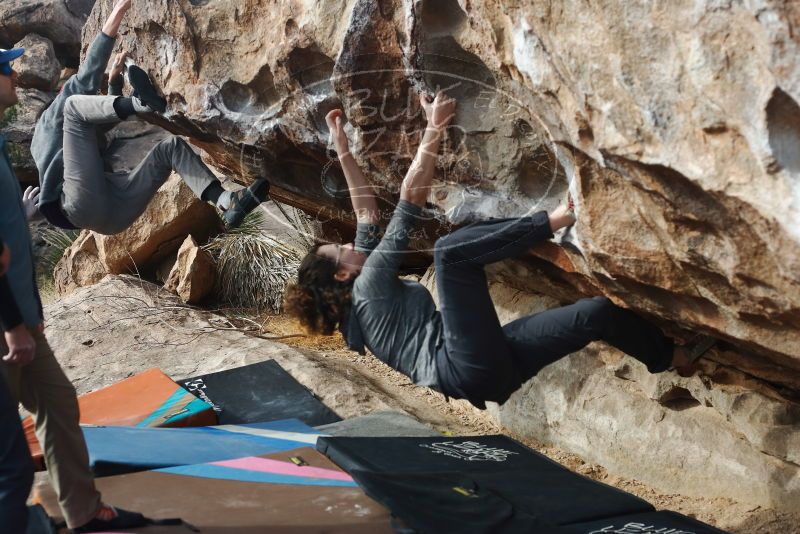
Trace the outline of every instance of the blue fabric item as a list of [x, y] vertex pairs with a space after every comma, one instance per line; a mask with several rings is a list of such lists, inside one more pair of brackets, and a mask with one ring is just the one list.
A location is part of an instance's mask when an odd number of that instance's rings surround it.
[[22, 192], [17, 178], [14, 173], [6, 148], [6, 138], [0, 134], [0, 239], [10, 250], [12, 260], [6, 274], [13, 298], [25, 324], [30, 327], [37, 327], [42, 321], [42, 308], [35, 277], [33, 254], [29, 229], [22, 202]]
[[[264, 436], [231, 431], [223, 427], [172, 428], [146, 428], [110, 426], [102, 427], [82, 426], [89, 453], [90, 465], [97, 476], [108, 476], [132, 472], [185, 465], [197, 464], [280, 452], [300, 447], [311, 446], [319, 434], [316, 430], [295, 419], [264, 423], [248, 424], [230, 428], [278, 432], [276, 436]], [[307, 439], [292, 434], [308, 435]], [[285, 436], [279, 433], [292, 433]]]
[[28, 519], [28, 512], [26, 504], [33, 480], [33, 467], [17, 409], [11, 398], [5, 379], [0, 372], [0, 442], [0, 525], [9, 532], [25, 532]]
[[18, 58], [23, 55], [25, 51], [24, 48], [13, 48], [11, 49], [0, 49], [0, 64], [4, 63], [8, 63]]
[[166, 473], [203, 478], [220, 479], [247, 482], [278, 484], [347, 487], [359, 487], [355, 482], [311, 477], [302, 477], [280, 474], [246, 470], [211, 464], [198, 464], [159, 469], [156, 471]]

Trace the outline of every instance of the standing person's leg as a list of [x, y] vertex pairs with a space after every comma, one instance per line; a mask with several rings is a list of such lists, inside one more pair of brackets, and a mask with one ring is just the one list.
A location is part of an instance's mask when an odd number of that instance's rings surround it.
[[663, 372], [669, 368], [673, 359], [674, 345], [672, 340], [663, 334], [659, 328], [630, 311], [615, 305], [606, 297], [595, 297], [580, 300], [574, 304], [549, 310], [516, 320], [506, 325], [503, 329], [512, 348], [523, 382], [538, 373], [543, 367], [581, 349], [593, 341], [604, 341], [645, 364], [651, 373]]
[[10, 532], [25, 532], [28, 518], [26, 503], [33, 481], [33, 468], [28, 447], [25, 439], [16, 405], [11, 398], [6, 380], [0, 371], [0, 438], [0, 524]]
[[550, 221], [546, 212], [539, 212], [530, 217], [489, 221], [474, 223], [438, 240], [434, 252], [435, 269], [439, 303], [444, 329], [446, 361], [438, 361], [439, 376], [446, 394], [469, 399], [480, 406], [480, 401], [489, 400], [503, 401], [519, 384], [518, 373], [515, 368], [513, 355], [497, 316], [490, 296], [484, 269], [485, 265], [518, 255], [537, 243], [552, 236]]
[[109, 196], [108, 201], [112, 215], [100, 232], [106, 234], [115, 234], [127, 228], [142, 215], [158, 189], [168, 178], [173, 171], [177, 172], [198, 198], [202, 198], [204, 191], [214, 184], [219, 184], [219, 180], [202, 161], [199, 155], [193, 151], [182, 138], [171, 136], [157, 144], [139, 164], [129, 174], [109, 176]]
[[84, 525], [95, 517], [101, 504], [101, 498], [94, 485], [94, 478], [89, 466], [89, 458], [84, 438], [79, 426], [79, 409], [75, 390], [58, 363], [44, 335], [35, 331], [36, 352], [34, 360], [25, 366], [6, 365], [10, 384], [17, 386], [12, 391], [27, 410], [31, 412], [35, 423], [36, 435], [42, 447], [49, 475], [67, 524], [71, 528]]
[[97, 125], [114, 123], [120, 120], [114, 109], [115, 97], [75, 95], [67, 99], [64, 108], [64, 141], [63, 145], [64, 177], [62, 206], [67, 217], [75, 226], [95, 230], [102, 228], [114, 213], [108, 209], [109, 187], [97, 138]]

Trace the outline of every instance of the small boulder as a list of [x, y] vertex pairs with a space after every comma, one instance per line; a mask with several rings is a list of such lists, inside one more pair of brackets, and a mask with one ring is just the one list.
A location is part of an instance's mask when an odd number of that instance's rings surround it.
[[59, 57], [64, 61], [76, 65], [80, 54], [81, 30], [88, 17], [86, 12], [89, 2], [70, 2], [71, 6], [63, 0], [2, 0], [0, 4], [0, 42], [6, 46], [19, 41], [29, 34], [36, 33], [45, 37], [52, 41]]
[[66, 295], [81, 287], [94, 284], [103, 279], [107, 273], [106, 268], [99, 262], [96, 235], [88, 230], [84, 230], [66, 251], [55, 267], [53, 275], [55, 289], [59, 295]]
[[214, 284], [216, 271], [214, 261], [210, 253], [198, 246], [191, 235], [185, 239], [178, 252], [177, 259], [169, 275], [164, 287], [169, 290], [177, 293], [183, 302], [191, 304], [197, 304], [212, 291]]
[[55, 89], [61, 75], [61, 66], [56, 56], [52, 42], [48, 39], [37, 34], [31, 33], [13, 46], [25, 48], [25, 54], [15, 61], [13, 65], [18, 74], [18, 85], [23, 88], [33, 88], [47, 91]]
[[96, 283], [106, 274], [144, 273], [154, 270], [162, 260], [177, 251], [188, 235], [193, 234], [203, 241], [222, 230], [221, 222], [214, 208], [196, 197], [177, 174], [173, 174], [154, 196], [144, 214], [127, 229], [117, 234], [108, 236], [85, 231], [65, 253], [56, 269], [56, 288], [62, 296], [80, 286]]

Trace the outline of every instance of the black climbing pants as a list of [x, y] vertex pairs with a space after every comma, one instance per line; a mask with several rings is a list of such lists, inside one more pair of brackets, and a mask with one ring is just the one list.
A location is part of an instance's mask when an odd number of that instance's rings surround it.
[[449, 396], [468, 399], [479, 408], [485, 407], [484, 401], [504, 402], [520, 385], [548, 365], [596, 340], [602, 340], [644, 363], [652, 373], [665, 371], [671, 365], [673, 344], [658, 328], [629, 310], [618, 307], [605, 297], [586, 298], [570, 305], [526, 316], [501, 327], [492, 302], [484, 269], [486, 265], [519, 255], [537, 243], [552, 237], [547, 212], [539, 212], [531, 216], [514, 219], [498, 219], [471, 224], [439, 239], [435, 245], [434, 256], [439, 303], [444, 329], [444, 345], [436, 356], [441, 391]]

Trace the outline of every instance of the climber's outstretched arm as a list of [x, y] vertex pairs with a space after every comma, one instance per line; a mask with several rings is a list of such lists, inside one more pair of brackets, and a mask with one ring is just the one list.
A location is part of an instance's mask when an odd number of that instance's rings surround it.
[[116, 37], [120, 26], [123, 19], [128, 10], [130, 9], [132, 0], [118, 0], [106, 21], [102, 29], [103, 33], [108, 36], [114, 38]]
[[368, 182], [349, 150], [349, 142], [344, 131], [343, 110], [336, 109], [328, 113], [326, 117], [326, 122], [330, 131], [339, 160], [348, 185], [351, 200], [358, 223], [376, 224], [380, 218], [373, 188]]
[[405, 200], [421, 207], [425, 205], [429, 194], [440, 144], [445, 129], [454, 117], [456, 106], [456, 101], [440, 91], [432, 101], [425, 95], [421, 96], [420, 101], [427, 119], [427, 125], [416, 155], [403, 181], [401, 189], [401, 199]]

